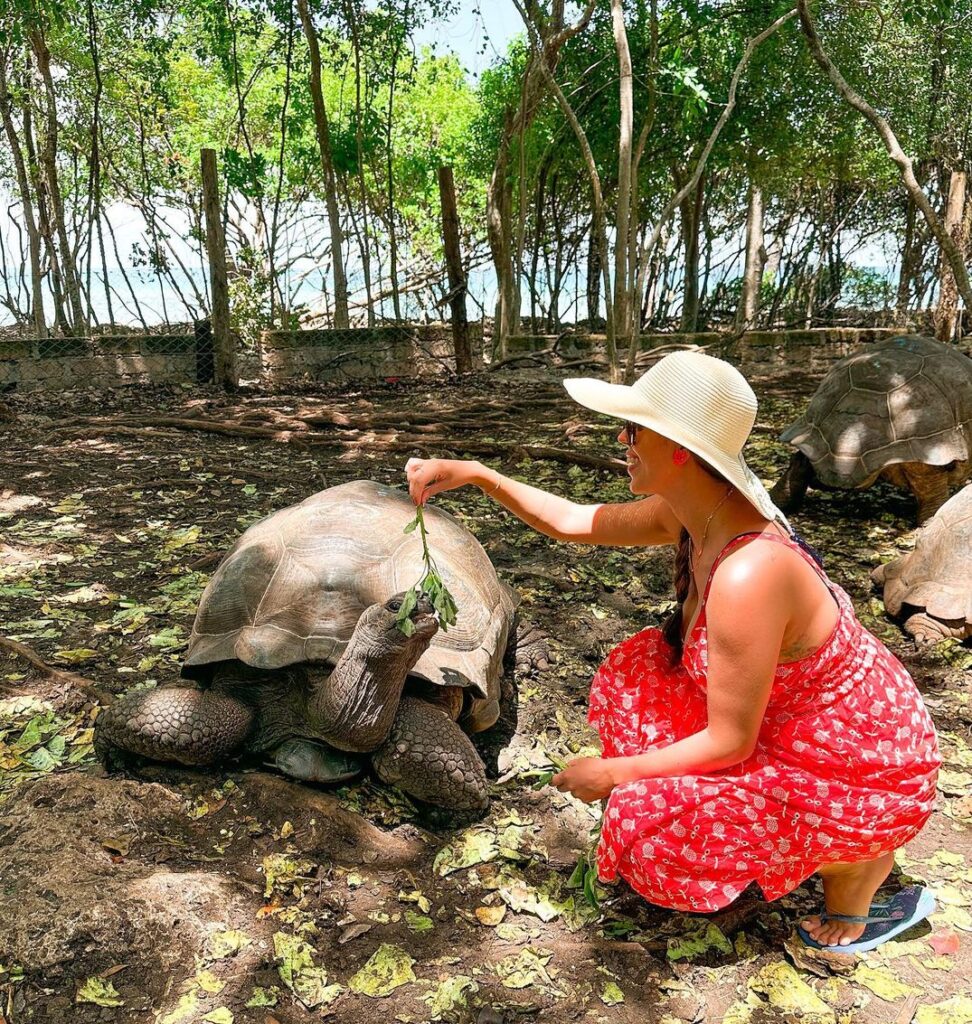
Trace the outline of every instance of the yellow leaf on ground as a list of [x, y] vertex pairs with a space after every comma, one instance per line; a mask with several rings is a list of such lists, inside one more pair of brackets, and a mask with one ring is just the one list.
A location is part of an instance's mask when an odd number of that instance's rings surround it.
[[93, 649], [87, 648], [77, 648], [79, 649], [59, 650], [54, 653], [54, 657], [59, 661], [71, 664], [78, 664], [89, 661], [95, 658], [99, 657], [99, 652]]
[[876, 967], [862, 963], [856, 967], [854, 973], [850, 976], [850, 980], [862, 985], [884, 1000], [892, 1002], [902, 997], [914, 994], [918, 994], [920, 990], [899, 981], [894, 976], [887, 968]]
[[203, 1021], [207, 1024], [234, 1024], [234, 1014], [226, 1007], [220, 1007], [203, 1016]]
[[496, 906], [480, 906], [475, 908], [475, 916], [483, 926], [494, 927], [501, 923], [506, 914], [507, 908], [505, 904], [500, 904]]
[[214, 933], [210, 936], [207, 946], [207, 955], [212, 959], [223, 959], [233, 955], [252, 941], [244, 932], [236, 930], [229, 930]]
[[199, 987], [206, 992], [215, 994], [221, 992], [226, 983], [208, 969], [204, 969], [197, 972], [195, 980]]
[[620, 1004], [624, 1002], [624, 996], [622, 991], [618, 985], [613, 981], [607, 981], [604, 985], [600, 994], [601, 1001], [608, 1006]]
[[528, 946], [516, 953], [511, 953], [495, 965], [495, 970], [505, 987], [519, 989], [538, 984], [552, 985], [552, 979], [546, 968], [553, 956], [552, 951]]
[[459, 1008], [467, 1006], [467, 995], [474, 994], [479, 991], [479, 986], [471, 977], [462, 975], [447, 978], [439, 983], [436, 988], [425, 993], [422, 997], [423, 1001], [429, 1006], [429, 1012], [432, 1020], [437, 1020]]
[[692, 959], [705, 953], [712, 948], [724, 953], [733, 953], [733, 947], [722, 931], [715, 925], [710, 922], [706, 922], [680, 936], [674, 936], [668, 939], [667, 955], [668, 959], [674, 961], [686, 959]]
[[107, 1007], [115, 1007], [124, 1005], [124, 1000], [122, 1000], [111, 982], [98, 977], [93, 977], [87, 979], [77, 993], [76, 998], [77, 1003], [85, 1002]]
[[198, 1008], [197, 990], [194, 988], [181, 997], [175, 1008], [162, 1018], [160, 1024], [179, 1024], [195, 1016]]
[[958, 995], [939, 1003], [919, 1007], [913, 1019], [913, 1024], [972, 1024], [972, 998], [965, 995]]
[[375, 998], [387, 996], [400, 987], [416, 980], [413, 970], [414, 961], [401, 947], [386, 943], [381, 945], [368, 961], [352, 978], [350, 982], [351, 990], [360, 994]]
[[749, 980], [750, 989], [766, 997], [775, 1009], [788, 1013], [799, 1013], [807, 1024], [835, 1024], [835, 1014], [788, 962], [780, 961], [765, 966]]

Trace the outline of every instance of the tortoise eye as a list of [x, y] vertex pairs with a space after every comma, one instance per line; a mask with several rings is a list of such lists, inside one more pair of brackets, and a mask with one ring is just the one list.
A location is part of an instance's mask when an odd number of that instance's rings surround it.
[[395, 611], [399, 611], [402, 605], [402, 598], [396, 597], [389, 601], [389, 606], [391, 610]]

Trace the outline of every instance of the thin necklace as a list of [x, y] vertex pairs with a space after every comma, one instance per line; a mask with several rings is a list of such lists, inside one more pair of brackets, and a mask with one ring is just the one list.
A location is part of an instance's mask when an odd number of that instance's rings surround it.
[[698, 556], [692, 560], [691, 570], [694, 575], [702, 555], [706, 541], [709, 526], [714, 516], [726, 501], [735, 488], [731, 485], [725, 494], [709, 515], [705, 523], [702, 539], [699, 549]]

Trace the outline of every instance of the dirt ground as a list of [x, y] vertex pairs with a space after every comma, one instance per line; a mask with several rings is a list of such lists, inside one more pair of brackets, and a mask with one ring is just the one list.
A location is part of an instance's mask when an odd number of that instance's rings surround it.
[[[940, 909], [929, 921], [865, 958], [812, 957], [791, 939], [794, 920], [821, 905], [815, 879], [770, 905], [753, 889], [720, 915], [692, 916], [652, 907], [624, 887], [602, 889], [579, 867], [597, 827], [596, 811], [545, 785], [550, 771], [595, 743], [584, 717], [592, 671], [618, 640], [661, 619], [670, 606], [671, 551], [568, 547], [535, 534], [472, 488], [434, 499], [468, 525], [521, 598], [524, 614], [550, 634], [556, 665], [516, 681], [513, 734], [498, 753], [490, 813], [475, 825], [452, 827], [373, 780], [330, 790], [298, 785], [256, 764], [203, 772], [157, 766], [130, 776], [106, 776], [91, 754], [91, 730], [101, 697], [176, 676], [199, 595], [222, 554], [247, 525], [322, 488], [360, 477], [400, 485], [409, 454], [467, 455], [579, 501], [626, 499], [627, 477], [595, 462], [619, 455], [612, 426], [572, 404], [555, 377], [539, 371], [485, 375], [462, 381], [381, 381], [341, 388], [310, 385], [277, 394], [248, 388], [231, 400], [198, 386], [6, 397], [18, 419], [0, 425], [0, 634], [37, 654], [37, 666], [9, 647], [0, 649], [0, 1022], [302, 1023], [312, 1021], [621, 1022], [794, 1021], [894, 1024], [972, 1021], [968, 979], [972, 973], [972, 746], [968, 648], [950, 642], [920, 651], [886, 616], [868, 572], [914, 542], [912, 500], [884, 485], [856, 493], [813, 492], [795, 524], [824, 555], [828, 572], [851, 594], [859, 614], [911, 669], [938, 724], [945, 762], [938, 810], [920, 837], [899, 854], [894, 884], [912, 879], [935, 887]], [[762, 404], [749, 455], [759, 475], [774, 481], [789, 455], [775, 436], [806, 401], [826, 367], [787, 360], [745, 365]], [[581, 465], [537, 447], [593, 457]]]

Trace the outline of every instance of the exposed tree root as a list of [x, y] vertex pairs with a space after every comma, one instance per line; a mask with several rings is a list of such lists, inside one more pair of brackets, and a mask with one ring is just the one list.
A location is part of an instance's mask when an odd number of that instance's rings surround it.
[[[95, 436], [117, 434], [140, 436], [158, 436], [161, 432], [156, 426], [174, 426], [180, 429], [207, 430], [229, 435], [248, 437], [257, 436], [280, 442], [293, 443], [305, 446], [332, 446], [358, 448], [364, 444], [387, 451], [412, 450], [425, 447], [430, 441], [428, 437], [362, 438], [319, 438], [311, 434], [241, 426], [223, 421], [159, 418], [152, 420], [153, 425], [132, 426], [111, 422], [56, 428], [60, 432], [72, 433], [76, 436]], [[623, 461], [598, 456], [578, 451], [570, 451], [547, 446], [529, 445], [502, 445], [488, 442], [466, 441], [451, 437], [444, 440], [436, 439], [437, 444], [450, 450], [470, 454], [509, 458], [526, 457], [537, 460], [549, 460], [623, 473], [626, 467]]]
[[[626, 463], [618, 459], [610, 459], [578, 451], [570, 451], [547, 446], [527, 445], [503, 445], [484, 442], [466, 441], [450, 438], [440, 446], [450, 451], [503, 458], [547, 460], [612, 471], [620, 474], [626, 472]], [[410, 451], [424, 448], [427, 443], [426, 439], [410, 440], [399, 438], [395, 440], [376, 439], [366, 442], [370, 446], [390, 451]], [[358, 448], [362, 441], [344, 441], [337, 443]]]
[[210, 552], [187, 564], [187, 568], [196, 571], [216, 564], [222, 560], [224, 552]]
[[40, 672], [43, 676], [72, 689], [79, 690], [103, 704], [108, 704], [113, 700], [113, 696], [103, 691], [93, 682], [75, 673], [59, 670], [49, 665], [35, 652], [25, 645], [6, 637], [0, 636], [0, 648], [5, 649], [28, 663]]

